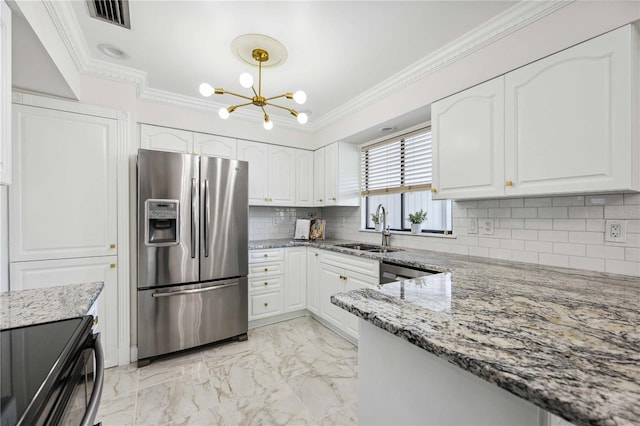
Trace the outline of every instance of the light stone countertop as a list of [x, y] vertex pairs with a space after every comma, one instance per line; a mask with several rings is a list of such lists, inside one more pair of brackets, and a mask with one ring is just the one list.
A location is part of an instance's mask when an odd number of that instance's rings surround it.
[[92, 283], [72, 284], [45, 288], [14, 291], [0, 293], [0, 329], [4, 329], [31, 325], [41, 323], [54, 321], [86, 315], [98, 297], [104, 286], [103, 282], [90, 282]]
[[640, 425], [640, 278], [490, 259], [411, 249], [383, 254], [375, 254], [332, 246], [346, 241], [301, 242], [285, 240], [250, 241], [250, 248], [263, 248], [305, 245], [370, 258], [384, 259], [395, 263], [443, 272], [417, 279], [388, 284], [374, 289], [361, 289], [333, 295], [332, 303], [375, 325], [577, 425]]

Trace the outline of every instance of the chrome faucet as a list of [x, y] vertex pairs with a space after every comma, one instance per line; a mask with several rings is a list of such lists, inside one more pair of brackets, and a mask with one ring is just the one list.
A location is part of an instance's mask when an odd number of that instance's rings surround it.
[[380, 210], [382, 210], [382, 218], [383, 222], [382, 225], [383, 229], [382, 234], [382, 241], [381, 245], [383, 249], [385, 249], [389, 246], [389, 242], [390, 232], [386, 223], [387, 216], [386, 215], [386, 211], [382, 204], [379, 204], [376, 211], [376, 215], [379, 219], [380, 215]]

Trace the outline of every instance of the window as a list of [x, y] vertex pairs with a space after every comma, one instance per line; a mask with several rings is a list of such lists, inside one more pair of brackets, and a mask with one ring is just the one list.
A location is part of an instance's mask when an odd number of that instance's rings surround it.
[[363, 228], [374, 229], [374, 222], [371, 215], [375, 213], [378, 205], [382, 203], [387, 213], [387, 224], [391, 230], [402, 231], [410, 231], [409, 214], [422, 210], [428, 213], [426, 221], [422, 225], [422, 233], [452, 233], [451, 200], [433, 200], [431, 190], [432, 166], [431, 143], [431, 129], [427, 128], [392, 139], [363, 147], [361, 155], [361, 193], [363, 197]]

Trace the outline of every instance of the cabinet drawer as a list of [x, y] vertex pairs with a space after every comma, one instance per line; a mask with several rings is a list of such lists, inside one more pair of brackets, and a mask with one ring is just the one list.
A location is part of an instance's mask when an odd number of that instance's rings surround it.
[[279, 290], [278, 292], [274, 292], [250, 295], [249, 299], [250, 307], [250, 314], [252, 318], [267, 316], [281, 313], [282, 309], [282, 294]]
[[249, 278], [249, 292], [259, 292], [268, 290], [279, 289], [282, 287], [283, 277], [282, 275], [270, 276], [270, 274], [267, 276], [257, 277], [253, 277]]
[[363, 257], [347, 255], [328, 251], [323, 251], [321, 258], [321, 263], [327, 264], [366, 275], [377, 278], [379, 277], [380, 264], [378, 260], [363, 258]]
[[249, 264], [267, 262], [280, 261], [284, 260], [284, 248], [274, 248], [276, 249], [271, 249], [249, 250]]
[[249, 264], [249, 276], [251, 277], [258, 276], [284, 274], [284, 262], [268, 262], [270, 263]]

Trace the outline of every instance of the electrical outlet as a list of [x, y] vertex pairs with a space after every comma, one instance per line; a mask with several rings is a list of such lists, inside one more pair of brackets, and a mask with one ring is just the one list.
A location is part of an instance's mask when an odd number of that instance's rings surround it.
[[484, 235], [493, 235], [494, 233], [494, 219], [482, 219], [480, 225], [481, 233]]
[[272, 225], [273, 227], [277, 227], [279, 223], [279, 221], [277, 217], [273, 217], [272, 221]]
[[470, 234], [478, 234], [478, 222], [477, 218], [471, 218], [469, 219], [468, 232]]
[[605, 220], [605, 241], [614, 242], [626, 242], [626, 221], [622, 220]]

